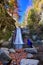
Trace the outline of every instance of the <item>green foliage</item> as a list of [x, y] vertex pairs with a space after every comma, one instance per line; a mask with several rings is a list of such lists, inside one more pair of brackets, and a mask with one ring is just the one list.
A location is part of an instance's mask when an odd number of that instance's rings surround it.
[[39, 26], [39, 22], [40, 16], [36, 10], [32, 8], [32, 10], [31, 8], [29, 14], [28, 12], [29, 16], [28, 14], [28, 20], [27, 18], [29, 28], [32, 34], [35, 32], [37, 32], [37, 30]]
[[7, 41], [11, 36], [12, 32], [12, 31], [7, 30], [6, 33], [2, 33], [4, 32], [0, 31], [0, 40], [3, 39]]
[[8, 40], [11, 35], [12, 32], [15, 28], [15, 20], [11, 19], [13, 18], [11, 17], [7, 14], [7, 12], [2, 4], [1, 3], [0, 14], [0, 41], [1, 39]]
[[31, 8], [30, 13], [28, 16], [28, 23], [30, 30], [32, 28], [33, 29], [34, 22], [36, 21], [35, 16], [35, 12], [33, 8], [32, 10]]
[[37, 21], [36, 20], [35, 12], [34, 9], [31, 9], [31, 13], [30, 18], [32, 21], [33, 22]]

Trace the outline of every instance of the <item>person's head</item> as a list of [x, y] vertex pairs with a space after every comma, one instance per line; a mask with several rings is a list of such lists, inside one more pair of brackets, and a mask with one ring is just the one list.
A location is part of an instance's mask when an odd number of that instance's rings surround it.
[[28, 37], [26, 36], [24, 36], [24, 42], [27, 43]]

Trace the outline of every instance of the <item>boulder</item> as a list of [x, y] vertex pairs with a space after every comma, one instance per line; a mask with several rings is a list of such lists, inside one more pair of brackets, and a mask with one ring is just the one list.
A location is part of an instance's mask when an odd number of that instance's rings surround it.
[[32, 35], [33, 40], [36, 40], [37, 36], [38, 35]]
[[8, 51], [10, 49], [3, 47], [5, 48], [1, 47], [1, 50], [5, 50]]
[[9, 46], [10, 42], [8, 41], [6, 41], [2, 43], [3, 48], [4, 47]]
[[43, 40], [40, 41], [43, 43]]
[[9, 63], [11, 60], [11, 58], [7, 53], [0, 49], [0, 59], [2, 62], [3, 63]]
[[37, 49], [33, 47], [34, 48], [25, 48], [25, 51], [30, 53], [35, 54], [37, 53]]
[[11, 49], [9, 49], [10, 54], [11, 53], [15, 53], [15, 51], [12, 47]]
[[4, 53], [9, 54], [8, 48], [1, 48], [1, 51], [6, 52]]
[[26, 58], [29, 58], [27, 59], [32, 58], [33, 58], [33, 55], [30, 53], [28, 53]]
[[40, 60], [30, 59], [22, 59], [20, 63], [20, 65], [38, 65], [39, 61]]

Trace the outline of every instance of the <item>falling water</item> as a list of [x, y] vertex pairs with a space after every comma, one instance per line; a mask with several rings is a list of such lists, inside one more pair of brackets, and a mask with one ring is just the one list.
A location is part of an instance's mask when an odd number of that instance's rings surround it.
[[16, 37], [14, 45], [15, 44], [23, 44], [22, 36], [20, 27], [16, 28], [17, 32], [16, 33]]
[[24, 44], [22, 38], [21, 30], [20, 27], [17, 27], [16, 30], [17, 30], [16, 33], [16, 37], [14, 42], [12, 43], [15, 45], [16, 49], [21, 49], [23, 44]]

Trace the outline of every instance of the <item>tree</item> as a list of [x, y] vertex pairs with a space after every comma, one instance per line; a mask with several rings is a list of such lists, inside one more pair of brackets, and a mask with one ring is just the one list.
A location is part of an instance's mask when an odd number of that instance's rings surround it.
[[[43, 40], [42, 36], [43, 38], [43, 23], [42, 25], [43, 21], [43, 0], [38, 0], [36, 2], [35, 0], [33, 7], [29, 9], [31, 10], [28, 9], [28, 15], [27, 20], [29, 28], [32, 34], [37, 33]], [[40, 6], [40, 7], [39, 8], [39, 6]], [[40, 36], [40, 34], [41, 34], [41, 35]]]
[[[6, 5], [10, 6], [8, 8], [10, 7], [10, 10], [12, 10], [12, 14], [15, 11], [13, 10], [13, 5], [14, 5], [15, 9], [18, 8], [17, 6], [18, 6], [17, 1], [15, 0], [15, 3], [14, 2], [13, 3], [11, 2], [12, 5], [12, 7], [11, 7], [10, 3], [7, 0], [2, 0], [0, 1], [0, 39], [8, 40], [9, 37], [10, 37], [13, 30], [15, 29], [15, 23], [16, 21], [15, 20], [14, 21], [12, 17], [9, 16], [9, 14], [7, 13]], [[19, 14], [17, 13], [18, 16], [19, 18]], [[12, 1], [12, 0], [11, 1]], [[15, 15], [15, 14], [14, 15]]]

